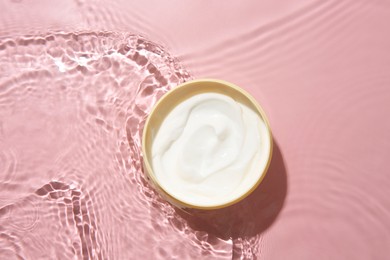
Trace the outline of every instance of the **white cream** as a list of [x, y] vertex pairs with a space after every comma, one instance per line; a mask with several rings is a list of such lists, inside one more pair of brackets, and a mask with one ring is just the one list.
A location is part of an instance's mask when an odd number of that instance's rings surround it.
[[208, 207], [227, 203], [238, 198], [247, 192], [261, 176], [268, 162], [270, 143], [270, 137], [265, 124], [261, 117], [249, 108], [227, 96], [215, 93], [205, 93], [196, 95], [184, 101], [175, 107], [164, 120], [154, 140], [152, 147], [152, 165], [154, 173], [162, 188], [174, 197], [188, 204]]

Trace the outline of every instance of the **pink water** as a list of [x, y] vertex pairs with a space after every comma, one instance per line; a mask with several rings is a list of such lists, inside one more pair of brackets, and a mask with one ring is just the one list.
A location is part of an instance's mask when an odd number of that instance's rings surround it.
[[[390, 149], [390, 2], [382, 0], [274, 1], [137, 1], [31, 1], [0, 1], [0, 259], [387, 259], [390, 254], [390, 167], [387, 162]], [[222, 210], [207, 212], [177, 210], [161, 199], [146, 182], [141, 169], [140, 136], [145, 118], [154, 102], [169, 89], [186, 80], [201, 77], [214, 77], [230, 81], [251, 92], [268, 113], [276, 144], [273, 161], [267, 177], [252, 195], [237, 205]]]

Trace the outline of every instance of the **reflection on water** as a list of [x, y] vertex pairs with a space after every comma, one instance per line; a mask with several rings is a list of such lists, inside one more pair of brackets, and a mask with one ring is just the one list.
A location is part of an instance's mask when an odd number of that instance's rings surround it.
[[[0, 4], [0, 40], [0, 259], [198, 259], [385, 259], [389, 255], [390, 205], [387, 155], [390, 148], [390, 122], [388, 118], [390, 99], [390, 61], [388, 25], [390, 21], [390, 3], [382, 0], [270, 1], [227, 1], [222, 5], [218, 3], [149, 0], [141, 2], [117, 1], [21, 1], [0, 1]], [[151, 107], [163, 93], [180, 83], [194, 77], [213, 77], [225, 79], [245, 88], [257, 98], [268, 114], [277, 144], [269, 173], [256, 191], [245, 200], [229, 208], [208, 212], [175, 209], [160, 198], [145, 180], [141, 168], [140, 139], [144, 122]], [[180, 65], [173, 55], [181, 59]]]
[[[1, 254], [17, 256], [30, 259], [45, 258], [74, 258], [125, 259], [135, 253], [134, 248], [140, 251], [139, 255], [150, 256], [154, 251], [146, 250], [145, 243], [149, 246], [158, 246], [161, 239], [158, 233], [153, 233], [154, 220], [150, 218], [150, 203], [142, 175], [140, 171], [139, 142], [136, 138], [151, 105], [168, 89], [188, 79], [188, 75], [161, 47], [135, 35], [103, 32], [81, 32], [77, 33], [60, 33], [3, 39], [0, 43], [1, 74], [0, 89], [1, 149], [0, 210]], [[134, 135], [130, 146], [126, 137]], [[155, 245], [150, 241], [156, 238]]]

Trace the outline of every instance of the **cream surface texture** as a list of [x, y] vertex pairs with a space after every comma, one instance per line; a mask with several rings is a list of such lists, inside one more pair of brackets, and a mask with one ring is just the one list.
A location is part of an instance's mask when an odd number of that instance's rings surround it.
[[162, 188], [172, 196], [187, 204], [210, 207], [228, 203], [237, 199], [249, 191], [262, 175], [268, 161], [270, 145], [270, 137], [265, 124], [261, 117], [251, 109], [228, 96], [216, 93], [204, 93], [193, 96], [177, 105], [164, 120], [154, 140], [152, 147], [152, 163], [154, 173]]

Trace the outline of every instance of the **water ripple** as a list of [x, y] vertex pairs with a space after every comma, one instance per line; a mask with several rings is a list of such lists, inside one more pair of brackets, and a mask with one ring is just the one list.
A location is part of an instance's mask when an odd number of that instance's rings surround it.
[[[3, 76], [0, 82], [0, 101], [1, 181], [2, 201], [0, 212], [1, 231], [13, 231], [18, 237], [25, 236], [22, 241], [16, 240], [18, 245], [29, 258], [82, 258], [86, 259], [129, 258], [132, 250], [123, 250], [129, 240], [143, 250], [144, 246], [138, 239], [138, 232], [132, 232], [133, 225], [148, 228], [147, 216], [153, 200], [145, 199], [154, 192], [148, 187], [141, 170], [140, 139], [143, 124], [151, 106], [166, 91], [190, 77], [162, 47], [139, 36], [125, 33], [99, 32], [85, 32], [74, 33], [56, 32], [43, 35], [14, 38], [1, 38], [0, 43], [0, 71]], [[146, 233], [145, 239], [150, 241], [150, 235]], [[14, 247], [13, 252], [19, 253]], [[43, 249], [49, 247], [51, 251]]]

